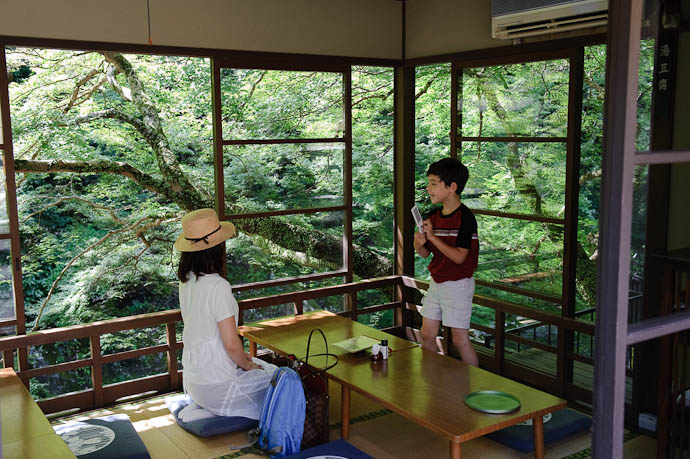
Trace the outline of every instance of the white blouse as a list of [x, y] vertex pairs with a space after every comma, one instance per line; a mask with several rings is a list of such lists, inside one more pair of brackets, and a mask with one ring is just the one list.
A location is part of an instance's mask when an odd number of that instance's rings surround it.
[[197, 277], [190, 271], [188, 282], [179, 282], [179, 298], [184, 326], [183, 338], [184, 344], [182, 359], [184, 389], [196, 403], [212, 413], [221, 416], [240, 416], [253, 419], [259, 419], [266, 390], [273, 372], [276, 367], [258, 359], [253, 360], [263, 368], [247, 371], [243, 370], [234, 363], [227, 353], [222, 342], [218, 325], [220, 321], [234, 316], [237, 325], [239, 307], [232, 294], [230, 284], [218, 274], [209, 274]]

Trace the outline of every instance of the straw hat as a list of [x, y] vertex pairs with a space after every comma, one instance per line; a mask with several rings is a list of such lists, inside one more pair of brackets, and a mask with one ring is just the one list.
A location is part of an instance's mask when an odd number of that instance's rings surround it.
[[193, 252], [208, 249], [217, 245], [228, 239], [236, 236], [236, 230], [234, 225], [230, 222], [220, 222], [214, 209], [207, 208], [193, 211], [186, 214], [182, 219], [182, 225], [183, 233], [179, 236], [174, 245], [175, 249], [181, 252]]

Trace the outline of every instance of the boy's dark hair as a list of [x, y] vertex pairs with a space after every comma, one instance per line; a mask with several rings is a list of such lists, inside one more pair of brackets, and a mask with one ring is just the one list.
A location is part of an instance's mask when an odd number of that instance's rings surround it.
[[457, 185], [457, 189], [456, 192], [459, 196], [464, 189], [469, 176], [468, 168], [458, 160], [454, 158], [445, 158], [431, 164], [427, 171], [427, 175], [434, 175], [439, 177], [443, 181], [446, 186], [450, 186], [454, 181]]
[[192, 272], [198, 277], [207, 274], [219, 273], [221, 277], [225, 277], [225, 266], [224, 262], [225, 254], [225, 244], [221, 243], [213, 247], [201, 251], [187, 252], [181, 252], [181, 256], [177, 274], [179, 280], [183, 283], [189, 281], [189, 273]]

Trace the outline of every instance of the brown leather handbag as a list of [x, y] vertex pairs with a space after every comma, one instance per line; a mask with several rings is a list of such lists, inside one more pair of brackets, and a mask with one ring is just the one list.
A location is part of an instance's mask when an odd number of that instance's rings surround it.
[[[329, 399], [328, 380], [326, 372], [338, 363], [338, 356], [328, 353], [328, 345], [324, 333], [319, 329], [313, 329], [310, 333], [307, 344], [306, 356], [303, 362], [299, 361], [297, 370], [303, 382], [305, 390], [306, 408], [303, 438], [301, 445], [302, 450], [325, 443], [329, 442]], [[324, 340], [326, 353], [309, 355], [311, 339], [314, 332], [320, 333]], [[326, 366], [322, 368], [315, 368], [308, 364], [310, 357], [326, 356]], [[329, 361], [332, 356], [334, 361], [329, 366]]]

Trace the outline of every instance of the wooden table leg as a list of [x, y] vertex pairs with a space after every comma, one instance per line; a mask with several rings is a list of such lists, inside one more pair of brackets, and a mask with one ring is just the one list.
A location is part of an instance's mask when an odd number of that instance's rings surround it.
[[535, 459], [544, 459], [544, 435], [543, 416], [538, 416], [533, 419], [533, 438], [535, 449]]
[[249, 344], [249, 348], [250, 356], [252, 357], [256, 357], [257, 355], [257, 343], [253, 341], [250, 341]]
[[460, 459], [461, 457], [461, 443], [457, 442], [455, 442], [451, 440], [450, 443], [450, 458], [453, 459]]
[[350, 388], [345, 385], [342, 385], [341, 394], [341, 435], [343, 439], [347, 440], [349, 437], [350, 407], [350, 402], [351, 392]]

